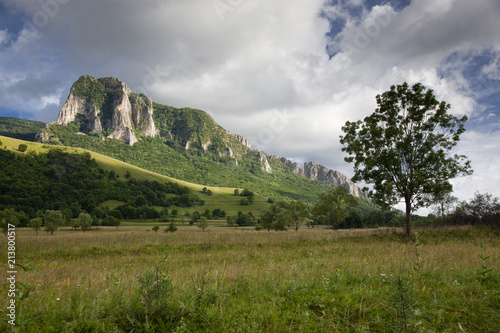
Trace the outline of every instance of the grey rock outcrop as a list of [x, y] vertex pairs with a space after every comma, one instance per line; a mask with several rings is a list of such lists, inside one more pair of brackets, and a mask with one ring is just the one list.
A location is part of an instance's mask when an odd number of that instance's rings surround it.
[[267, 159], [266, 154], [261, 151], [259, 151], [260, 160], [261, 164], [261, 169], [264, 171], [268, 173], [271, 173], [272, 171], [272, 169]]
[[107, 105], [110, 110], [100, 110], [94, 101], [77, 96], [75, 85], [81, 80], [74, 84], [66, 101], [59, 113], [57, 124], [66, 125], [74, 121], [85, 121], [87, 126], [87, 131], [101, 133], [105, 130], [111, 129], [112, 131], [108, 138], [116, 139], [132, 145], [138, 141], [136, 136], [134, 130], [139, 132], [145, 136], [152, 137], [158, 134], [153, 120], [153, 109], [151, 99], [145, 96], [134, 94], [125, 83], [115, 78], [110, 78], [96, 79], [90, 76], [83, 77], [88, 84], [93, 84], [102, 83], [113, 94], [108, 94], [106, 98], [109, 98], [101, 105]]
[[72, 122], [80, 118], [84, 119], [88, 121], [88, 126], [90, 131], [95, 132], [102, 132], [102, 126], [99, 118], [100, 110], [96, 108], [95, 104], [90, 102], [86, 102], [81, 98], [74, 95], [72, 89], [65, 103], [61, 109], [59, 113], [58, 119], [55, 123], [62, 125], [67, 125]]
[[288, 167], [294, 172], [313, 180], [317, 180], [324, 183], [335, 186], [342, 186], [347, 189], [349, 193], [357, 197], [368, 198], [367, 194], [361, 190], [358, 186], [355, 185], [353, 181], [339, 171], [332, 170], [315, 161], [306, 162], [301, 166], [297, 163], [284, 158], [280, 158], [281, 162]]
[[[132, 119], [135, 129], [142, 133], [144, 136], [152, 137], [158, 134], [154, 124], [153, 115], [153, 104], [151, 99], [143, 95], [131, 94], [130, 93], [129, 98], [132, 108]], [[167, 132], [170, 137], [171, 139], [171, 134]]]
[[245, 137], [238, 134], [234, 134], [230, 132], [228, 132], [229, 134], [233, 136], [239, 141], [246, 147], [249, 149], [254, 150], [251, 145], [250, 143]]

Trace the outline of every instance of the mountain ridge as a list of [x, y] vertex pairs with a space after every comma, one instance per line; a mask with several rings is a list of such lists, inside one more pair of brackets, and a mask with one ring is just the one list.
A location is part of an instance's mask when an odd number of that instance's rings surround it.
[[[146, 95], [133, 93], [125, 83], [114, 77], [96, 79], [89, 75], [84, 75], [75, 82], [65, 103], [59, 113], [58, 119], [55, 124], [75, 127], [80, 135], [98, 135], [102, 140], [115, 139], [132, 146], [148, 138], [160, 137], [171, 147], [177, 151], [209, 156], [226, 161], [230, 160], [236, 165], [242, 163], [243, 156], [253, 156], [250, 163], [259, 165], [262, 172], [273, 174], [273, 165], [285, 166], [295, 174], [333, 186], [343, 186], [352, 194], [359, 197], [367, 198], [367, 195], [346, 176], [336, 170], [332, 170], [314, 161], [299, 165], [284, 157], [269, 154], [252, 147], [247, 138], [222, 128], [206, 111], [187, 108], [176, 108], [154, 102]], [[47, 142], [51, 140], [50, 126], [37, 134], [38, 141]]]

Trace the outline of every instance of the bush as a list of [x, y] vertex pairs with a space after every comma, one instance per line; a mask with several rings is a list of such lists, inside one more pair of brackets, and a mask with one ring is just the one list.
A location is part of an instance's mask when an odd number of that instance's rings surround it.
[[172, 233], [178, 230], [179, 229], [175, 226], [174, 222], [171, 222], [168, 227], [169, 228], [165, 229], [165, 232], [172, 232]]
[[18, 151], [23, 152], [25, 152], [28, 148], [29, 147], [25, 144], [19, 144], [18, 149]]

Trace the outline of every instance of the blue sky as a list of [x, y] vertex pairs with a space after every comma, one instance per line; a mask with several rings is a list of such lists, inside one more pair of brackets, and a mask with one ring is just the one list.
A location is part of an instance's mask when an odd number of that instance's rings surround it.
[[475, 175], [454, 181], [456, 195], [463, 200], [471, 198], [476, 190], [500, 196], [500, 159], [497, 146], [500, 139], [500, 0], [407, 0], [403, 1], [391, 0], [238, 0], [145, 1], [123, 0], [0, 0], [0, 114], [50, 122], [55, 120], [73, 82], [86, 73], [97, 77], [114, 76], [126, 82], [132, 90], [144, 93], [158, 102], [178, 107], [187, 106], [207, 110], [224, 128], [248, 137], [254, 146], [267, 152], [301, 161], [315, 160], [352, 177], [352, 166], [344, 162], [339, 141], [340, 127], [348, 120], [358, 120], [374, 111], [376, 95], [385, 91], [395, 84], [420, 82], [434, 90], [437, 97], [450, 103], [454, 114], [468, 116], [467, 130], [457, 150], [470, 156]]

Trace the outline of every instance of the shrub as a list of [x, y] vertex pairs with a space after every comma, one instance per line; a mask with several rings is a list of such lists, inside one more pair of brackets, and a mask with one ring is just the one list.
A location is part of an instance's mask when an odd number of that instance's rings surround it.
[[29, 147], [25, 144], [19, 144], [18, 149], [18, 151], [23, 152], [25, 152], [28, 148]]

